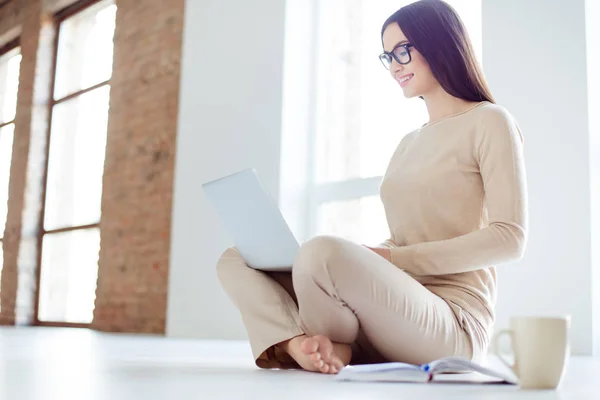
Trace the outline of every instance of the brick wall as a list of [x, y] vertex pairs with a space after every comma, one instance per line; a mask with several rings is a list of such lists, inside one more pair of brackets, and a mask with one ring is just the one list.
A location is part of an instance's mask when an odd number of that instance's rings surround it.
[[[115, 35], [115, 48], [102, 203], [101, 244], [98, 285], [93, 328], [108, 331], [162, 333], [165, 327], [171, 216], [171, 205], [177, 117], [184, 0], [148, 0], [142, 1], [116, 0], [118, 8]], [[10, 188], [9, 212], [4, 245], [4, 266], [2, 280], [2, 308], [0, 324], [31, 323], [35, 288], [36, 233], [40, 206], [39, 196], [47, 126], [48, 73], [51, 63], [52, 26], [49, 14], [71, 4], [74, 0], [14, 0], [0, 8], [0, 42], [20, 33], [22, 52], [21, 74]]]
[[0, 314], [0, 324], [26, 323], [30, 322], [35, 291], [35, 262], [30, 256], [29, 260], [20, 250], [30, 248], [33, 240], [35, 252], [35, 231], [25, 229], [32, 227], [23, 220], [39, 209], [39, 203], [31, 202], [26, 206], [26, 198], [32, 197], [28, 191], [28, 183], [36, 181], [35, 177], [31, 180], [27, 180], [31, 146], [37, 145], [36, 139], [45, 139], [46, 125], [39, 118], [44, 104], [36, 104], [35, 79], [39, 67], [37, 62], [42, 20], [39, 0], [10, 1], [0, 9], [0, 37], [8, 41], [19, 35], [22, 56], [19, 84], [19, 94], [16, 114], [9, 197], [7, 222], [3, 240], [4, 260], [2, 273], [1, 292], [2, 310]]
[[180, 70], [181, 48], [184, 8], [184, 0], [117, 1], [118, 8], [115, 35], [114, 65], [111, 86], [110, 115], [103, 187], [101, 230], [100, 272], [93, 327], [101, 330], [164, 333], [167, 296], [173, 178]]

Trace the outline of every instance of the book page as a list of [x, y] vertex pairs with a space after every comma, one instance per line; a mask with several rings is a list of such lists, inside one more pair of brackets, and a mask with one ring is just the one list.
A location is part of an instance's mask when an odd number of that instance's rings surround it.
[[[503, 381], [515, 384], [517, 383], [515, 378], [498, 370], [487, 367], [481, 365], [462, 358], [456, 358], [451, 357], [447, 358], [441, 359], [430, 364], [431, 371], [435, 376], [435, 381], [443, 374], [445, 375], [444, 380], [449, 380], [448, 376], [455, 375], [456, 380], [476, 379], [478, 381]], [[470, 375], [466, 378], [464, 375]], [[456, 375], [463, 375], [463, 376], [460, 377]]]
[[424, 382], [429, 380], [429, 374], [422, 370], [420, 366], [409, 364], [396, 362], [394, 363], [368, 364], [344, 367], [336, 376], [336, 380], [366, 381], [391, 382]]

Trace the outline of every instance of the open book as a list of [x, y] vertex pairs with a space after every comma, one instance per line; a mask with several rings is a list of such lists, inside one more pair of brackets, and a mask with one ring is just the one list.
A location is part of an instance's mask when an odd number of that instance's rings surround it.
[[445, 357], [426, 364], [417, 365], [395, 362], [376, 364], [357, 365], [344, 367], [338, 374], [335, 379], [345, 381], [372, 381], [395, 382], [429, 382], [433, 381], [446, 382], [475, 383], [498, 383], [517, 384], [517, 380], [511, 376], [459, 357]]

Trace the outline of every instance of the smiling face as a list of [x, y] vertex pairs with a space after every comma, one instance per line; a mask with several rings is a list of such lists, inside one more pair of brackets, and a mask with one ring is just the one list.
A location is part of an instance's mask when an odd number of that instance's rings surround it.
[[[390, 71], [391, 75], [400, 85], [406, 98], [410, 98], [420, 96], [424, 96], [433, 91], [440, 89], [440, 85], [433, 75], [428, 63], [418, 50], [413, 46], [408, 48], [411, 56], [411, 61], [405, 65], [398, 63], [393, 57], [391, 62]], [[397, 23], [391, 23], [386, 28], [382, 36], [384, 51], [392, 53], [399, 45], [410, 43]], [[395, 51], [397, 55], [405, 50], [401, 48]]]

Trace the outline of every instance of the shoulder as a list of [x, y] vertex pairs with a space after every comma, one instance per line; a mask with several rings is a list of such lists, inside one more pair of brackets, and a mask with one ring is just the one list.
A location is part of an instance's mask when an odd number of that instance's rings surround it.
[[494, 140], [502, 138], [509, 138], [522, 142], [523, 138], [521, 130], [514, 116], [503, 106], [488, 102], [486, 102], [476, 109], [474, 114], [475, 122], [477, 127], [476, 131], [478, 136], [483, 140], [489, 139]]
[[404, 135], [398, 144], [396, 152], [400, 151], [406, 148], [409, 143], [414, 139], [419, 130], [417, 129], [416, 129]]
[[412, 141], [419, 131], [419, 129], [414, 129], [416, 130], [411, 131], [403, 136], [403, 137], [400, 143], [403, 144], [405, 144], [411, 141]]
[[474, 113], [478, 123], [483, 125], [483, 127], [490, 124], [495, 124], [499, 123], [508, 124], [516, 124], [515, 118], [513, 116], [506, 108], [500, 105], [488, 102], [484, 102], [481, 106], [476, 108]]

